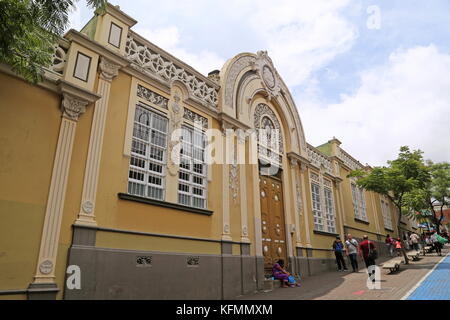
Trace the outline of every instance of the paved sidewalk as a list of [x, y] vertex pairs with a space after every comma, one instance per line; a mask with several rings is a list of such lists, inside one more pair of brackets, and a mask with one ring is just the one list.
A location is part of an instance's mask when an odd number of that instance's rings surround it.
[[407, 298], [407, 300], [450, 300], [450, 254], [448, 254], [436, 267], [431, 273], [427, 275], [425, 279], [421, 282]]
[[[366, 285], [367, 281], [367, 276], [366, 269], [361, 268], [358, 273], [342, 272], [329, 272], [305, 278], [301, 283], [301, 287], [295, 288], [277, 288], [270, 292], [261, 292], [240, 297], [237, 299], [244, 300], [319, 300], [323, 299], [330, 300], [399, 300], [405, 297], [409, 291], [423, 279], [443, 257], [433, 253], [421, 257], [420, 261], [410, 261], [409, 265], [401, 264], [400, 271], [392, 274], [387, 270], [381, 269], [381, 276], [380, 289], [369, 290]], [[435, 270], [439, 272], [436, 277], [446, 276], [447, 280], [439, 286], [440, 292], [448, 292], [450, 284], [449, 281], [449, 275], [450, 261], [447, 261]], [[442, 250], [443, 256], [449, 254], [450, 250], [447, 246]], [[435, 280], [434, 276], [430, 281]]]

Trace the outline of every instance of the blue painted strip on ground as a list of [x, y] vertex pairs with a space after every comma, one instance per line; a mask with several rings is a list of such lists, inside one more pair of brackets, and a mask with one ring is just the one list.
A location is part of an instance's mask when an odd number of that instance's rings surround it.
[[428, 276], [419, 286], [406, 300], [450, 300], [450, 255], [448, 255]]

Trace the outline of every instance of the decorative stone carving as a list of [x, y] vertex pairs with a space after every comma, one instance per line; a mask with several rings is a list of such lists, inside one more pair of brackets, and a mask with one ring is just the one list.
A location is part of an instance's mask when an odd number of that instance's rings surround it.
[[63, 93], [63, 100], [61, 104], [61, 109], [63, 113], [63, 117], [64, 117], [70, 120], [78, 121], [79, 116], [86, 111], [86, 107], [89, 103], [87, 101], [73, 96], [67, 93]]
[[193, 122], [196, 123], [200, 123], [201, 127], [205, 129], [209, 128], [208, 127], [208, 119], [196, 113], [189, 109], [185, 108], [184, 111], [183, 118]]
[[230, 68], [226, 79], [225, 90], [225, 94], [224, 98], [225, 100], [225, 104], [229, 106], [229, 107], [233, 107], [233, 103], [234, 87], [236, 83], [237, 78], [242, 70], [247, 67], [250, 67], [255, 60], [255, 58], [250, 56], [244, 56], [237, 59]]
[[351, 169], [351, 170], [362, 169], [365, 167], [352, 157], [349, 154], [339, 147], [338, 148], [337, 157], [343, 161], [345, 165]]
[[333, 169], [331, 160], [330, 160], [325, 156], [320, 153], [313, 148], [309, 146], [308, 146], [307, 150], [309, 159], [313, 165], [331, 175], [333, 175]]
[[66, 64], [67, 49], [63, 48], [60, 44], [56, 44], [54, 47], [54, 51], [52, 57], [53, 61], [52, 65], [49, 69], [61, 75], [63, 74], [65, 64]]
[[[171, 132], [176, 132], [174, 131], [181, 128], [183, 111], [184, 108], [181, 103], [182, 99], [182, 93], [178, 88], [174, 90], [172, 97], [171, 109], [169, 113], [170, 121]], [[174, 149], [179, 143], [176, 139], [169, 139], [168, 149], [169, 153], [169, 157], [168, 170], [170, 175], [174, 176], [178, 174], [178, 164], [180, 160], [180, 155], [179, 151]]]
[[200, 261], [199, 262], [200, 257], [198, 256], [191, 256], [187, 257], [187, 263], [188, 267], [193, 267], [198, 266]]
[[209, 85], [194, 75], [186, 71], [168, 58], [154, 51], [144, 44], [139, 43], [129, 35], [127, 40], [126, 49], [126, 57], [132, 62], [131, 66], [144, 73], [167, 84], [175, 80], [179, 80], [185, 84], [193, 97], [201, 103], [206, 106], [216, 109], [218, 100], [218, 93], [216, 88]]
[[91, 201], [87, 201], [83, 203], [82, 208], [83, 212], [87, 213], [88, 214], [92, 213], [93, 209], [93, 203]]
[[281, 90], [279, 78], [277, 73], [273, 65], [272, 59], [268, 56], [267, 51], [258, 51], [256, 59], [253, 64], [253, 68], [258, 74], [261, 79], [264, 86], [266, 90], [269, 95], [269, 99], [270, 99], [279, 95]]
[[227, 224], [225, 224], [223, 229], [225, 234], [228, 234], [230, 231], [230, 226]]
[[242, 235], [245, 237], [249, 236], [248, 235], [248, 228], [247, 226], [243, 226], [242, 231]]
[[152, 256], [137, 256], [136, 259], [136, 266], [139, 267], [151, 267], [152, 265]]
[[297, 176], [296, 179], [296, 197], [297, 209], [297, 213], [300, 215], [303, 210], [303, 206], [301, 198], [302, 198], [301, 194], [301, 190], [299, 182]]
[[49, 274], [51, 273], [53, 269], [53, 265], [52, 261], [48, 260], [46, 260], [42, 262], [39, 267], [39, 271], [43, 274]]
[[156, 93], [155, 92], [140, 85], [138, 85], [137, 90], [137, 96], [144, 99], [149, 102], [153, 104], [162, 108], [167, 109], [168, 107], [168, 99]]
[[234, 163], [230, 165], [229, 176], [229, 184], [233, 201], [235, 204], [237, 199], [239, 187], [239, 166], [235, 163]]
[[115, 64], [103, 57], [101, 57], [99, 67], [100, 67], [101, 75], [102, 78], [107, 81], [110, 81], [119, 74], [118, 73], [120, 66]]

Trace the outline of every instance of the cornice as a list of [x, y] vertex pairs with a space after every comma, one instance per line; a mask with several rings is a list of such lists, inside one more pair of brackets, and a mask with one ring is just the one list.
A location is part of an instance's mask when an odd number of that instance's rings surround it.
[[99, 15], [104, 15], [106, 12], [130, 27], [134, 26], [137, 22], [137, 20], [136, 20], [122, 11], [121, 11], [119, 5], [115, 6], [108, 2], [107, 1], [106, 6], [102, 11], [102, 9], [98, 9], [94, 12]]

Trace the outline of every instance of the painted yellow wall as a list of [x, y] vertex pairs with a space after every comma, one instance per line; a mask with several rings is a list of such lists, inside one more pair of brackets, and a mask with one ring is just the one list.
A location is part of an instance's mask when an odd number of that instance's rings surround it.
[[0, 72], [0, 222], [0, 289], [26, 289], [33, 279], [35, 271], [52, 169], [61, 118], [60, 105], [60, 99], [58, 95], [40, 87], [34, 86], [14, 77]]

